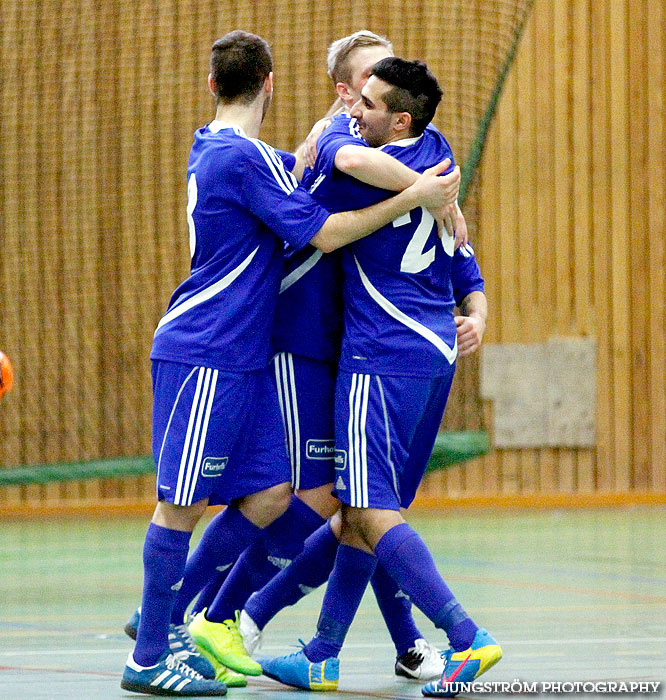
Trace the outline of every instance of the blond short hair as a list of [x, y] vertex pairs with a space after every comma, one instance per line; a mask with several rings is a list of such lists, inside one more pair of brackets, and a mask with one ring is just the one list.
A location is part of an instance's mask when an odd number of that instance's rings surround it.
[[393, 44], [387, 39], [368, 30], [360, 30], [350, 35], [332, 42], [328, 49], [327, 60], [328, 74], [334, 83], [343, 82], [349, 83], [352, 77], [348, 59], [351, 53], [358, 48], [377, 46], [384, 46], [393, 54]]

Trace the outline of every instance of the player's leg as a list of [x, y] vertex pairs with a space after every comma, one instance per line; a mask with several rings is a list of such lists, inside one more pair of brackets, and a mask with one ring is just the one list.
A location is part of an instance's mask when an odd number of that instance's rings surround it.
[[337, 509], [337, 501], [330, 496], [334, 454], [332, 403], [335, 378], [335, 367], [328, 363], [280, 352], [274, 359], [272, 376], [275, 386], [274, 391], [283, 420], [291, 467], [292, 483], [299, 495], [292, 497], [290, 506], [282, 516], [263, 531], [262, 537], [243, 553], [209, 605], [207, 616], [210, 620], [220, 621], [232, 618], [236, 610], [242, 609], [251, 593], [261, 588], [278, 573], [287, 567], [300, 552], [307, 537], [325, 522], [325, 518]]
[[[261, 389], [254, 398], [254, 419], [248, 426], [248, 446], [242, 470], [235, 473], [236, 484], [245, 484], [246, 494], [238, 500], [238, 508], [251, 520], [267, 510], [266, 498], [271, 490], [258, 490], [258, 485], [271, 482], [290, 474], [290, 465], [286, 455], [284, 434], [275, 385], [267, 371], [263, 376]], [[252, 582], [241, 565], [238, 573], [234, 571], [227, 579], [208, 609], [196, 615], [190, 624], [190, 630], [197, 643], [215, 656], [218, 661], [240, 672], [251, 674], [260, 674], [260, 668], [245, 652], [239, 635], [237, 612], [251, 591]], [[269, 552], [275, 541], [287, 530], [301, 532], [296, 538], [298, 548], [302, 548], [304, 533], [314, 529], [322, 520], [317, 514], [314, 526], [309, 509], [300, 502], [293, 502], [290, 482], [280, 481], [280, 488], [284, 488], [290, 504], [286, 512], [263, 529], [262, 538]], [[280, 550], [293, 557], [293, 551], [289, 551], [290, 539], [285, 535], [279, 542]]]
[[332, 570], [339, 542], [340, 528], [340, 516], [336, 514], [305, 541], [303, 550], [290, 565], [249, 598], [241, 615], [241, 629], [249, 652], [257, 645], [249, 646], [248, 637], [256, 638], [274, 616], [284, 608], [295, 604], [303, 597], [326, 582]]
[[[343, 529], [334, 567], [328, 582], [315, 637], [297, 654], [268, 660], [261, 665], [265, 674], [297, 687], [324, 690], [334, 689], [337, 685], [339, 664], [337, 657], [368, 583], [376, 567], [376, 558], [355, 532], [348, 528], [343, 505]], [[337, 380], [335, 403], [336, 433], [336, 494], [344, 504], [362, 507], [369, 507], [367, 478], [376, 461], [386, 461], [388, 447], [381, 388], [370, 376], [340, 372]], [[389, 500], [399, 512], [398, 500], [392, 482], [388, 481]]]
[[[215, 674], [209, 664], [186, 649], [173, 653], [170, 647], [170, 613], [185, 570], [191, 532], [201, 516], [214, 490], [210, 484], [199, 478], [202, 454], [206, 447], [217, 449], [226, 439], [217, 435], [216, 420], [224, 396], [217, 386], [218, 373], [214, 370], [171, 363], [155, 362], [153, 366], [153, 451], [157, 468], [157, 488], [159, 500], [145, 539], [143, 556], [144, 566], [144, 582], [141, 607], [142, 619], [137, 631], [137, 640], [134, 650], [129, 655], [122, 682], [124, 688], [139, 692], [145, 687], [167, 684], [193, 690], [222, 692], [224, 686], [203, 679], [199, 674], [186, 670], [192, 665], [212, 678]], [[207, 431], [212, 425], [211, 439]]]
[[[501, 657], [501, 649], [485, 630], [481, 630], [464, 610], [438, 571], [426, 545], [418, 534], [405, 521], [397, 522], [390, 527], [386, 521], [375, 517], [372, 510], [362, 511], [358, 509], [350, 512], [355, 521], [349, 525], [363, 534], [363, 539], [400, 588], [435, 625], [446, 633], [451, 647], [445, 654], [445, 674], [449, 676], [456, 671], [458, 681], [472, 680], [496, 663]], [[404, 378], [383, 377], [382, 383], [386, 401], [388, 424], [394, 426], [396, 461], [401, 466], [397, 475], [401, 505], [404, 509], [410, 505], [425, 471], [447, 400], [454, 368], [448, 376], [434, 380], [429, 387], [417, 381], [409, 381], [412, 396], [419, 397], [419, 386], [423, 386], [421, 404], [423, 408], [421, 417], [412, 429], [404, 420], [406, 387]], [[446, 683], [438, 682], [436, 691], [427, 686], [429, 692], [447, 694]], [[460, 652], [466, 652], [466, 669], [459, 668], [463, 659]]]
[[[435, 392], [426, 380], [410, 380], [409, 391], [396, 379], [354, 375], [347, 382], [349, 402], [347, 434], [336, 433], [337, 445], [344, 445], [346, 462], [340, 466], [345, 489], [337, 489], [339, 497], [350, 506], [344, 509], [344, 533], [352, 533], [356, 539], [346, 536], [349, 543], [359, 548], [365, 545], [372, 550], [401, 588], [436, 624], [448, 633], [452, 646], [447, 659], [457, 665], [456, 651], [458, 647], [473, 648], [472, 679], [496, 662], [501, 651], [494, 641], [471, 621], [439, 575], [424, 543], [401, 517], [398, 507], [410, 505], [426, 464], [417, 475], [403, 475], [402, 468], [409, 463], [411, 470], [416, 466], [407, 459], [415, 435], [421, 439], [430, 440], [426, 430], [416, 430], [423, 423], [422, 406], [439, 411], [438, 426], [451, 382], [438, 382]], [[351, 560], [336, 559], [336, 568], [349, 567], [348, 574], [338, 570], [336, 579], [332, 576], [327, 589], [323, 611], [316, 636], [303, 650], [302, 658], [284, 657], [267, 663], [268, 673], [303, 688], [293, 680], [303, 680], [312, 670], [307, 664], [327, 663], [337, 655], [351, 620], [334, 600], [339, 594], [335, 587], [337, 579], [349, 586], [364, 585], [352, 576]], [[380, 400], [380, 419], [377, 418], [377, 394]], [[352, 596], [347, 590], [345, 602], [348, 606]], [[345, 405], [338, 399], [335, 410]], [[378, 425], [385, 429], [383, 440]], [[327, 606], [329, 599], [335, 604]]]
[[[270, 388], [270, 400], [279, 405], [284, 425], [291, 467], [292, 483], [296, 489], [303, 487], [308, 493], [311, 485], [322, 486], [322, 481], [330, 483], [333, 455], [333, 438], [326, 426], [326, 412], [333, 413], [329, 405], [323, 413], [316, 410], [315, 397], [331, 395], [334, 382], [334, 369], [327, 364], [281, 352], [275, 357], [271, 377], [275, 383]], [[326, 521], [307, 501], [320, 508], [327, 502], [322, 493], [316, 498], [300, 498], [294, 495], [286, 512], [263, 531], [261, 538], [241, 555], [209, 607], [208, 619], [219, 621], [233, 617], [235, 611], [243, 608], [249, 595], [262, 587], [281, 570], [285, 569], [300, 552], [307, 537]], [[313, 482], [313, 472], [325, 475]], [[302, 475], [301, 464], [306, 473]], [[266, 431], [262, 423], [261, 430]]]

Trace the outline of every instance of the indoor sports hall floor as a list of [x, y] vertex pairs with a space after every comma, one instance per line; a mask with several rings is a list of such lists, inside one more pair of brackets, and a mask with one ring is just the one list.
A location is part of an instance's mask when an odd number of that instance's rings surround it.
[[[494, 634], [504, 649], [504, 659], [482, 678], [489, 681], [666, 681], [666, 509], [650, 509], [508, 513], [412, 514], [410, 520], [424, 536], [436, 558], [439, 568], [467, 610]], [[0, 697], [4, 700], [70, 699], [97, 700], [138, 697], [119, 688], [124, 661], [133, 643], [121, 632], [126, 619], [139, 601], [141, 582], [141, 550], [147, 519], [118, 519], [114, 521], [56, 520], [0, 523]], [[419, 698], [421, 683], [398, 680], [393, 674], [394, 651], [373, 599], [366, 595], [341, 656], [340, 694], [346, 698]], [[300, 636], [307, 641], [313, 632], [322, 591], [280, 614], [267, 630], [262, 652], [268, 655], [292, 652]], [[297, 700], [307, 695], [260, 676], [243, 689], [231, 689], [228, 696], [243, 699]], [[444, 645], [443, 637], [417, 612], [422, 631], [429, 640]]]

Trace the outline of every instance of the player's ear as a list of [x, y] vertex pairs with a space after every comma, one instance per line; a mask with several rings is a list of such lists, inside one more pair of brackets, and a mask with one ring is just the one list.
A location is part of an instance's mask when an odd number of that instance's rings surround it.
[[213, 96], [216, 96], [215, 84], [213, 79], [212, 74], [209, 73], [207, 81], [208, 82], [208, 86], [210, 91]]
[[410, 113], [406, 112], [399, 112], [394, 114], [394, 126], [397, 132], [407, 134], [411, 127], [412, 121], [412, 117]]
[[264, 87], [265, 91], [270, 94], [273, 92], [273, 73], [271, 70], [265, 80]]
[[352, 98], [352, 97], [349, 91], [348, 84], [344, 82], [338, 82], [335, 87], [338, 95], [343, 102]]

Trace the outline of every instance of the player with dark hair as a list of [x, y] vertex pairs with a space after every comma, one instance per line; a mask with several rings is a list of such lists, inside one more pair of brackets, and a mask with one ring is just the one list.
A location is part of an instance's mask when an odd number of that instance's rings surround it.
[[[236, 30], [216, 43], [209, 87], [216, 99], [216, 119], [196, 132], [187, 170], [187, 209], [192, 273], [174, 292], [167, 311], [158, 324], [151, 353], [153, 382], [153, 452], [157, 469], [157, 504], [144, 543], [144, 586], [136, 646], [128, 658], [121, 684], [127, 690], [152, 694], [191, 695], [224, 695], [226, 686], [192, 669], [187, 651], [174, 653], [169, 642], [171, 612], [187, 563], [193, 577], [206, 581], [217, 567], [235, 561], [240, 553], [279, 520], [282, 531], [301, 528], [303, 518], [291, 500], [290, 472], [276, 391], [268, 372], [270, 330], [280, 282], [283, 240], [298, 250], [308, 243], [328, 252], [368, 234], [419, 204], [438, 207], [445, 203], [446, 184], [437, 175], [448, 163], [439, 164], [397, 196], [361, 211], [330, 214], [300, 188], [276, 151], [257, 138], [273, 89], [272, 62], [267, 44], [257, 36]], [[229, 504], [206, 528], [195, 562], [186, 562], [191, 533], [208, 504]], [[205, 620], [225, 630], [224, 620]], [[197, 666], [211, 676], [212, 667]], [[229, 85], [241, 80], [241, 88]]]
[[[222, 102], [236, 101], [240, 104], [248, 104], [253, 101], [268, 75], [273, 70], [272, 57], [268, 43], [261, 37], [236, 29], [217, 40], [212, 46], [210, 61], [210, 72], [217, 99]], [[265, 110], [269, 107], [271, 101], [266, 101]]]
[[[420, 136], [433, 119], [443, 94], [434, 76], [428, 69], [425, 63], [418, 61], [411, 62], [393, 56], [391, 60], [381, 60], [374, 65], [371, 74], [391, 87], [381, 95], [388, 114], [409, 113], [411, 122], [410, 133], [413, 137]], [[392, 121], [384, 120], [385, 133], [364, 132], [364, 137], [369, 146], [380, 146], [386, 144]], [[367, 105], [369, 99], [361, 95], [361, 101]]]
[[[437, 237], [434, 220], [422, 206], [343, 250], [345, 323], [335, 402], [336, 446], [336, 495], [342, 502], [342, 535], [324, 599], [315, 637], [298, 653], [262, 662], [263, 673], [293, 686], [309, 689], [335, 690], [340, 669], [337, 656], [369, 580], [379, 562], [411, 600], [439, 628], [446, 632], [451, 646], [445, 654], [444, 679], [424, 687], [424, 694], [451, 694], [447, 681], [454, 673], [458, 681], [472, 680], [501, 659], [501, 650], [493, 638], [470, 619], [438, 573], [425, 543], [403, 518], [399, 509], [409, 507], [424, 473], [448, 398], [457, 356], [457, 322], [452, 313], [456, 302], [453, 239]], [[423, 126], [431, 119], [442, 96], [436, 81], [424, 64], [390, 56], [376, 64], [352, 113], [365, 140], [420, 171], [450, 152], [448, 144], [433, 126]], [[320, 182], [315, 194], [321, 202], [342, 201], [355, 206], [380, 200], [387, 192], [361, 186], [335, 170], [335, 151], [350, 140], [348, 118], [340, 116], [320, 138], [315, 174]], [[467, 292], [470, 312], [484, 325], [487, 311], [480, 278], [477, 289]]]

